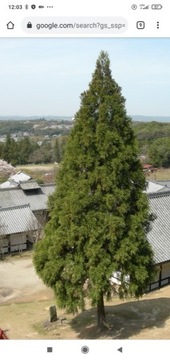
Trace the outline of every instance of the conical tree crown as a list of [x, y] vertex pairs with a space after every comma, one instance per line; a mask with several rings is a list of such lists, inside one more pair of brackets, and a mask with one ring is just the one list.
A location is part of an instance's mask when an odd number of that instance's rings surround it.
[[[94, 168], [104, 166], [104, 164], [106, 169], [107, 162], [111, 163], [106, 171], [111, 171], [111, 167], [115, 169], [110, 179], [112, 184], [116, 181], [121, 182], [132, 181], [136, 175], [132, 170], [139, 169], [138, 180], [138, 184], [143, 190], [145, 187], [145, 181], [144, 177], [141, 173], [141, 168], [137, 156], [137, 151], [136, 140], [133, 133], [131, 125], [131, 120], [127, 117], [125, 107], [125, 100], [121, 93], [121, 89], [116, 82], [112, 79], [109, 58], [107, 53], [101, 52], [96, 64], [96, 68], [89, 85], [89, 89], [81, 95], [81, 105], [79, 110], [75, 117], [75, 124], [68, 146], [68, 157], [72, 156], [72, 167], [73, 165], [73, 158], [78, 166], [78, 172], [81, 168], [81, 158], [82, 160], [82, 168], [84, 172], [90, 171], [91, 168], [94, 173]], [[130, 179], [127, 170], [132, 172]], [[70, 163], [69, 158], [65, 157], [66, 162]], [[106, 182], [106, 177], [103, 181]]]

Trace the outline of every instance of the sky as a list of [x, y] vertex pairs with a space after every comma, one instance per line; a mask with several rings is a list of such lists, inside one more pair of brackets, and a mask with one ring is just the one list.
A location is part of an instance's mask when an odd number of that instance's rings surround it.
[[73, 117], [80, 107], [80, 94], [87, 89], [93, 73], [95, 69], [95, 64], [101, 50], [107, 51], [110, 59], [112, 76], [122, 89], [122, 94], [126, 99], [126, 109], [128, 115], [163, 116], [170, 116], [170, 39], [140, 38], [70, 38], [0, 38], [0, 115], [43, 116], [49, 115], [54, 116], [69, 116]]

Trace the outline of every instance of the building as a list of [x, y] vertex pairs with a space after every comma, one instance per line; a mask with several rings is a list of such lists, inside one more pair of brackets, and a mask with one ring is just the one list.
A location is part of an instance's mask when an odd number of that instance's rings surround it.
[[[48, 214], [48, 197], [54, 192], [55, 184], [49, 184], [39, 185], [35, 180], [30, 180], [26, 181], [23, 181], [13, 188], [0, 188], [0, 254], [27, 249], [35, 240], [37, 235], [47, 220]], [[150, 290], [152, 290], [170, 283], [170, 182], [152, 183], [150, 189], [155, 190], [152, 192], [148, 191], [148, 196], [150, 208], [150, 212], [154, 214], [155, 218], [150, 227], [150, 230], [147, 235], [148, 240], [152, 247], [154, 254], [154, 260], [157, 273], [155, 280], [150, 286]]]
[[20, 251], [27, 249], [29, 245], [34, 243], [36, 237], [36, 233], [40, 226], [36, 218], [30, 208], [29, 204], [24, 204], [26, 205], [17, 206], [2, 208], [0, 210], [0, 254], [4, 254], [9, 252]]
[[[165, 183], [158, 182], [152, 181], [147, 181], [147, 187], [145, 192], [148, 194], [152, 193], [165, 191], [168, 190], [167, 184], [166, 186]], [[169, 189], [170, 191], [170, 186]]]
[[3, 183], [0, 184], [0, 188], [19, 187], [17, 186], [21, 185], [19, 184], [25, 181], [29, 181], [31, 178], [32, 177], [27, 174], [21, 171], [20, 171], [15, 174], [9, 176], [8, 180]]
[[38, 185], [37, 182], [33, 180], [24, 181], [13, 188], [1, 188], [0, 191], [0, 254], [27, 249], [36, 239], [40, 234], [42, 228], [48, 217], [48, 196], [53, 193], [55, 186], [54, 184]]
[[54, 192], [55, 186], [54, 184], [48, 184], [38, 185], [36, 181], [32, 180], [28, 181], [30, 182], [22, 182], [19, 186], [12, 188], [1, 188], [0, 191], [0, 208], [8, 207], [19, 206], [26, 204], [29, 204], [31, 209], [36, 217], [47, 211], [48, 205], [48, 196]]
[[148, 240], [152, 247], [154, 254], [154, 260], [157, 271], [157, 276], [156, 274], [155, 282], [151, 285], [150, 290], [157, 288], [170, 283], [170, 188], [169, 191], [150, 193], [149, 196], [150, 211], [155, 215], [155, 220], [151, 224], [151, 228], [148, 234], [147, 233]]

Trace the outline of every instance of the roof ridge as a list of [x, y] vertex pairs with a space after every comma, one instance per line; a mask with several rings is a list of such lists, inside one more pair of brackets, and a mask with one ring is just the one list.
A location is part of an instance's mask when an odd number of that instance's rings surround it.
[[37, 182], [37, 180], [35, 179], [30, 179], [22, 181], [19, 182], [23, 184], [23, 183], [27, 183], [30, 182], [28, 183], [33, 182]]
[[42, 187], [43, 186], [55, 186], [56, 185], [55, 182], [54, 183], [50, 183], [42, 184], [38, 184]]
[[24, 208], [29, 207], [30, 209], [30, 204], [28, 203], [26, 204], [13, 206], [3, 207], [0, 208], [0, 211], [12, 210], [10, 209], [14, 210], [13, 209], [23, 208], [26, 207]]
[[152, 198], [155, 197], [170, 196], [170, 188], [169, 190], [158, 192], [149, 193], [147, 194], [149, 198], [150, 197]]
[[11, 191], [16, 190], [22, 190], [19, 186], [19, 185], [16, 187], [14, 187], [10, 188], [12, 187], [0, 188], [0, 191], [9, 191], [13, 190]]

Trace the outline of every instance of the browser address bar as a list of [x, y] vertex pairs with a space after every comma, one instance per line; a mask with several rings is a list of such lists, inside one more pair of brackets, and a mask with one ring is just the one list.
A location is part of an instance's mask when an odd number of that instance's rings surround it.
[[122, 33], [126, 31], [128, 27], [127, 20], [121, 17], [31, 17], [23, 19], [22, 28], [26, 33], [39, 34], [37, 33], [45, 34], [49, 33], [58, 34], [62, 36], [69, 35], [95, 35], [101, 36], [104, 35], [109, 36], [109, 35]]

